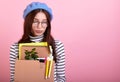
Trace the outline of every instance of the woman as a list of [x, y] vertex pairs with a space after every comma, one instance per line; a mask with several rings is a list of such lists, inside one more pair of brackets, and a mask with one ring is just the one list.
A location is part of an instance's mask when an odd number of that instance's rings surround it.
[[48, 42], [48, 44], [52, 46], [53, 50], [53, 54], [55, 62], [54, 77], [54, 82], [65, 82], [65, 56], [64, 47], [63, 43], [57, 40], [53, 40], [55, 39], [51, 36], [51, 21], [53, 17], [52, 11], [51, 8], [50, 8], [44, 3], [36, 2], [32, 2], [32, 3], [28, 5], [24, 11], [23, 15], [24, 21], [24, 32], [22, 37], [18, 42], [13, 44], [10, 48], [10, 71], [11, 75], [10, 82], [14, 82], [14, 71], [15, 61], [18, 55], [18, 44], [21, 43], [35, 42], [39, 42], [43, 41]]

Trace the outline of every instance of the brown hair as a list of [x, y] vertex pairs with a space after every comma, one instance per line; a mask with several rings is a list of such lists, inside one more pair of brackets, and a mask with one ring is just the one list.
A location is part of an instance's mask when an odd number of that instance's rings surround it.
[[17, 42], [20, 43], [27, 43], [31, 42], [30, 39], [29, 35], [30, 37], [30, 35], [33, 36], [32, 31], [31, 33], [32, 25], [33, 21], [36, 14], [41, 11], [46, 15], [47, 19], [48, 25], [45, 32], [44, 31], [44, 35], [43, 42], [48, 42], [48, 45], [51, 45], [53, 49], [53, 56], [56, 63], [56, 56], [55, 47], [55, 43], [54, 39], [51, 34], [51, 25], [50, 21], [51, 23], [51, 18], [50, 14], [46, 11], [42, 9], [37, 9], [33, 11], [27, 15], [24, 21], [24, 32], [21, 39]]

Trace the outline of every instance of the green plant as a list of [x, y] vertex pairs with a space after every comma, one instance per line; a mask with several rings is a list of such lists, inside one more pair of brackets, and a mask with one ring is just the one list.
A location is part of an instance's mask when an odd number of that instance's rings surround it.
[[35, 51], [36, 49], [37, 48], [33, 48], [31, 51], [25, 50], [25, 59], [28, 60], [35, 60], [39, 57], [38, 56], [37, 54], [39, 54]]

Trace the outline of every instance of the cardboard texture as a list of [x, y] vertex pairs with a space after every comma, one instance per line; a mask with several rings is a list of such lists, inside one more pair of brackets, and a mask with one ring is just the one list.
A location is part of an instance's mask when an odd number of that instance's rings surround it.
[[50, 77], [49, 79], [45, 79], [45, 69], [46, 63], [40, 62], [36, 60], [25, 60], [25, 52], [24, 54], [25, 50], [30, 50], [34, 48], [36, 48], [36, 52], [39, 54], [36, 54], [40, 57], [48, 57], [50, 53], [50, 51], [47, 45], [45, 45], [47, 44], [42, 42], [42, 44], [40, 43], [25, 43], [19, 44], [19, 60], [16, 60], [15, 63], [15, 74], [14, 76], [15, 82], [54, 82], [54, 61], [53, 63]]
[[45, 63], [40, 63], [40, 62], [36, 60], [37, 61], [33, 60], [16, 60], [15, 67], [15, 82], [54, 82], [54, 61], [52, 67], [51, 75], [49, 79], [45, 79]]

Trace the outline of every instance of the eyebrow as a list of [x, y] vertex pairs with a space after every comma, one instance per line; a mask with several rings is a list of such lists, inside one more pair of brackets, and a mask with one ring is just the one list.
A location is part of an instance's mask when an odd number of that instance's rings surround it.
[[[47, 19], [43, 19], [42, 21], [47, 21]], [[38, 20], [40, 19], [34, 18], [34, 20]]]

